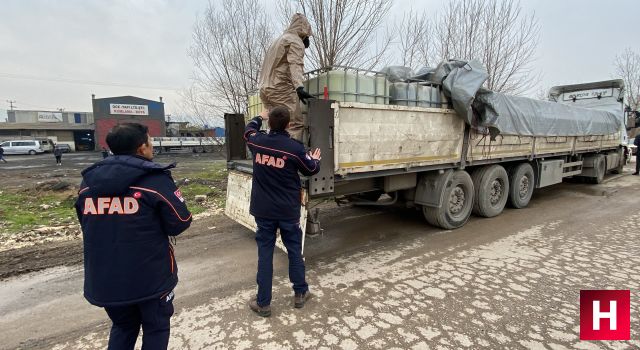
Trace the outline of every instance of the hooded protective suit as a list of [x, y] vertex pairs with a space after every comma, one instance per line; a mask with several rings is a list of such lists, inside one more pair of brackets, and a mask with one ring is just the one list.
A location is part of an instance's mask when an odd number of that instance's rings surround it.
[[269, 110], [278, 106], [284, 106], [288, 108], [291, 114], [291, 124], [288, 131], [294, 139], [301, 140], [304, 124], [297, 94], [295, 89], [303, 85], [304, 46], [303, 39], [312, 35], [311, 25], [303, 14], [295, 13], [292, 18], [290, 25], [284, 33], [272, 43], [265, 55], [260, 76], [260, 97], [265, 108]]

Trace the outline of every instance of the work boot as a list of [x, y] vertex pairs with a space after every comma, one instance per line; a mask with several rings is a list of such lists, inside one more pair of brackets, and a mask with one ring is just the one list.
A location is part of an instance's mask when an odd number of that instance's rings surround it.
[[635, 172], [631, 175], [639, 175], [639, 173], [637, 172]]
[[294, 307], [297, 308], [303, 308], [303, 307], [307, 301], [311, 298], [311, 293], [308, 291], [303, 294], [295, 294], [294, 299]]
[[269, 305], [265, 306], [260, 306], [257, 304], [257, 300], [258, 299], [254, 298], [250, 300], [249, 305], [250, 309], [260, 316], [263, 317], [269, 317], [271, 314], [271, 309]]

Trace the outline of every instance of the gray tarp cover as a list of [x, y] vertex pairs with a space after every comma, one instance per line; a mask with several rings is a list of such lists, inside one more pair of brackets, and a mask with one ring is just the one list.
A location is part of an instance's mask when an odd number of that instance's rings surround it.
[[385, 74], [387, 79], [391, 82], [404, 82], [410, 78], [415, 74], [411, 68], [402, 66], [389, 66], [382, 69], [380, 72]]
[[573, 136], [614, 134], [620, 130], [620, 120], [614, 113], [601, 110], [569, 106], [558, 103], [505, 95], [480, 88], [488, 76], [482, 65], [477, 61], [452, 61], [442, 62], [437, 68], [434, 74], [435, 80], [442, 83], [445, 94], [451, 99], [455, 110], [469, 125], [473, 125], [473, 109], [478, 115], [477, 126], [488, 127], [493, 135], [500, 133], [510, 135], [537, 136]]

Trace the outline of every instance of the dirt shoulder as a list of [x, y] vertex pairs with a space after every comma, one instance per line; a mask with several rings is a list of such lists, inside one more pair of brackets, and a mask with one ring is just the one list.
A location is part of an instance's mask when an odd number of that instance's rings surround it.
[[[70, 266], [82, 264], [83, 260], [83, 241], [79, 238], [67, 241], [49, 242], [32, 246], [23, 247], [0, 252], [0, 280], [15, 276], [59, 266]], [[178, 243], [181, 245], [187, 245], [193, 240], [204, 235], [214, 235], [218, 233], [228, 231], [233, 222], [220, 213], [211, 214], [203, 213], [193, 222], [187, 234], [178, 236]]]

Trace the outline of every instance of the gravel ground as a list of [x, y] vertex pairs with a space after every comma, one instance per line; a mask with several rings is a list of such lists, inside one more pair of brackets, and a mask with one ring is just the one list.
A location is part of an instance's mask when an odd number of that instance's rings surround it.
[[[640, 215], [635, 215], [640, 178], [627, 175], [609, 177], [603, 185], [565, 183], [537, 191], [528, 209], [508, 210], [498, 217], [489, 219], [473, 218], [463, 229], [445, 232], [426, 225], [419, 214], [402, 208], [330, 208], [324, 211], [325, 235], [308, 240], [306, 249], [308, 277], [314, 297], [303, 310], [293, 310], [285, 255], [277, 254], [274, 261], [274, 287], [273, 316], [268, 319], [257, 318], [245, 304], [255, 292], [255, 246], [251, 232], [216, 214], [201, 220], [179, 239], [176, 249], [181, 272], [170, 349], [478, 349], [517, 348], [540, 349], [624, 349], [640, 346], [640, 342], [579, 342], [578, 299], [580, 289], [631, 289], [632, 300], [639, 299]], [[103, 311], [87, 304], [81, 296], [82, 268], [71, 260], [62, 266], [4, 279], [0, 288], [0, 349], [97, 349], [106, 347], [109, 323]], [[631, 339], [640, 338], [639, 305], [632, 301]]]

